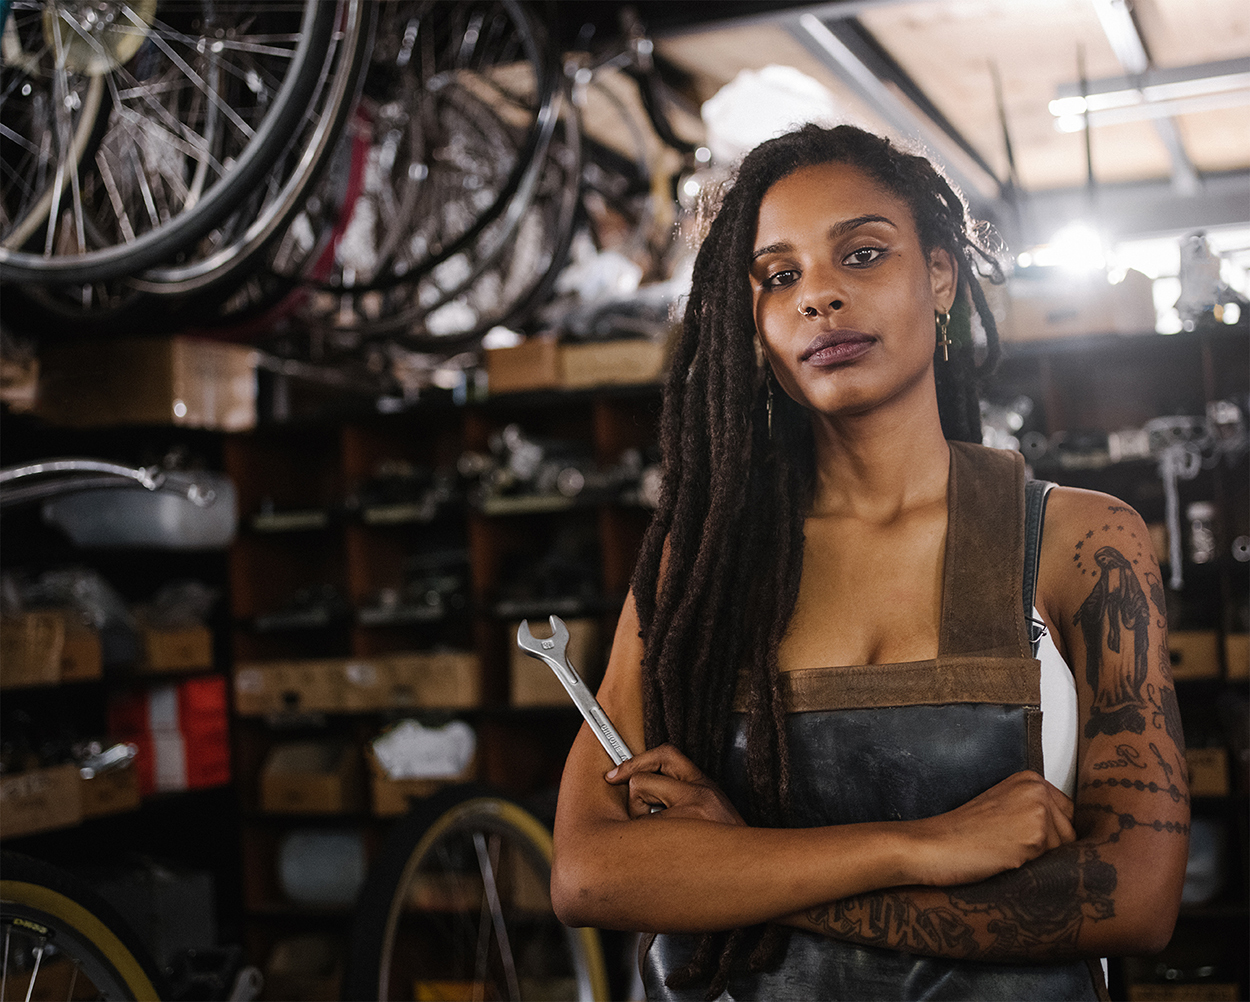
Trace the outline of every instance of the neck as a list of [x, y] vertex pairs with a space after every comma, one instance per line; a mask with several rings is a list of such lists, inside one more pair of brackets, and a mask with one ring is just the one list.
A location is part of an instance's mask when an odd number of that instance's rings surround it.
[[935, 391], [894, 405], [876, 408], [864, 414], [832, 417], [813, 414], [817, 486], [811, 513], [812, 517], [831, 515], [859, 517], [875, 522], [886, 522], [910, 510], [930, 504], [945, 504], [949, 469], [949, 447], [942, 434]]

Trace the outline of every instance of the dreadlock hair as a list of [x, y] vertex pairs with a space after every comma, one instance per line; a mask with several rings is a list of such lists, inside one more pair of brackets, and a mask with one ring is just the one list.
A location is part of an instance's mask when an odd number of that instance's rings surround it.
[[[778, 392], [769, 436], [764, 371], [757, 357], [749, 268], [761, 200], [772, 184], [804, 167], [836, 162], [854, 166], [909, 205], [923, 250], [945, 249], [958, 267], [958, 288], [949, 333], [955, 345], [948, 362], [935, 362], [942, 429], [947, 439], [981, 442], [981, 427], [976, 378], [998, 360], [997, 328], [975, 274], [1003, 282], [991, 229], [971, 223], [962, 197], [927, 158], [900, 150], [885, 139], [847, 125], [829, 129], [810, 125], [760, 145], [744, 158], [697, 253], [690, 296], [666, 384], [660, 433], [663, 462], [662, 497], [642, 545], [632, 582], [644, 642], [643, 691], [647, 746], [670, 742], [718, 781], [736, 685], [743, 684], [747, 698], [747, 765], [751, 803], [739, 807], [753, 826], [783, 826], [789, 818], [789, 769], [784, 707], [778, 693], [777, 651], [796, 603], [801, 575], [805, 520], [814, 492], [814, 445], [807, 410]], [[669, 978], [675, 987], [710, 978], [708, 999], [723, 991], [733, 959], [747, 949], [752, 970], [775, 966], [787, 939], [778, 928], [758, 928], [703, 936], [689, 965]], [[987, 337], [986, 359], [979, 370], [973, 359], [970, 306], [975, 308]]]

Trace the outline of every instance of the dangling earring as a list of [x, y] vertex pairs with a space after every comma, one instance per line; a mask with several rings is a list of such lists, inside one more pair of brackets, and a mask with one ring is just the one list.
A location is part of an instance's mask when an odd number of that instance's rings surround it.
[[954, 343], [949, 340], [947, 332], [950, 316], [949, 310], [940, 314], [935, 311], [935, 316], [938, 330], [937, 331], [938, 335], [937, 346], [942, 349], [944, 362], [949, 362], [949, 347]]
[[767, 397], [766, 395], [766, 403], [767, 431], [770, 442], [772, 438], [773, 393], [771, 368], [765, 368]]

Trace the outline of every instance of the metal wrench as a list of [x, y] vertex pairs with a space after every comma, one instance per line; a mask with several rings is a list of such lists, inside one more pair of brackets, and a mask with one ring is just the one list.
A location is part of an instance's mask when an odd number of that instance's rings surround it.
[[551, 615], [548, 620], [553, 632], [550, 639], [537, 639], [530, 633], [527, 620], [523, 620], [518, 628], [517, 643], [520, 649], [528, 655], [546, 662], [551, 668], [570, 696], [591, 729], [616, 766], [634, 756], [597, 701], [583, 683], [580, 677], [569, 661], [566, 652], [569, 635], [567, 627], [559, 617]]

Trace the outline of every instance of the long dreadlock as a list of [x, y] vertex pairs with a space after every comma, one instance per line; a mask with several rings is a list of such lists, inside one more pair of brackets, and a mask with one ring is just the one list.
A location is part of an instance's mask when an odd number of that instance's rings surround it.
[[[839, 161], [858, 168], [909, 205], [923, 250], [944, 249], [960, 267], [950, 334], [955, 346], [949, 361], [935, 364], [942, 429], [947, 439], [980, 442], [981, 426], [975, 379], [997, 361], [999, 337], [976, 274], [1003, 281], [990, 230], [972, 225], [962, 198], [926, 158], [900, 151], [887, 140], [847, 125], [828, 130], [810, 125], [759, 146], [744, 159], [696, 256], [691, 292], [667, 381], [660, 432], [663, 461], [662, 497], [643, 543], [632, 582], [644, 642], [643, 693], [648, 747], [671, 741], [715, 781], [721, 779], [723, 750], [739, 675], [747, 693], [747, 757], [750, 803], [740, 806], [751, 825], [785, 826], [789, 815], [789, 762], [776, 656], [796, 602], [801, 577], [805, 519], [814, 493], [814, 445], [808, 413], [783, 393], [776, 395], [771, 442], [766, 422], [764, 376], [755, 351], [755, 330], [748, 274], [760, 202], [772, 184], [804, 167]], [[786, 935], [772, 926], [702, 937], [691, 964], [670, 979], [675, 986], [709, 978], [708, 999], [723, 991], [733, 959], [749, 947], [752, 969], [776, 965]], [[973, 358], [970, 306], [978, 313], [987, 338], [987, 354], [979, 370]]]

